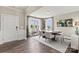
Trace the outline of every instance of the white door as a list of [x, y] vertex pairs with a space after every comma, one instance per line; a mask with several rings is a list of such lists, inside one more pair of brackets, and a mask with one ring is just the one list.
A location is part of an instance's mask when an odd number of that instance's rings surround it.
[[16, 16], [6, 14], [2, 14], [4, 15], [1, 15], [2, 25], [3, 39], [3, 42], [7, 42], [17, 40], [17, 38], [16, 28], [18, 21], [15, 20], [17, 20]]

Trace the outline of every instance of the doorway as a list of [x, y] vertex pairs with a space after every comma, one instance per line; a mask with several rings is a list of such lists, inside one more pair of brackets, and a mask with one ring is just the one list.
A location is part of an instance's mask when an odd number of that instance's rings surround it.
[[5, 42], [13, 41], [18, 39], [17, 34], [18, 29], [19, 31], [19, 16], [11, 15], [6, 14], [2, 14], [1, 17], [1, 28], [2, 34], [3, 38], [2, 36], [2, 41]]

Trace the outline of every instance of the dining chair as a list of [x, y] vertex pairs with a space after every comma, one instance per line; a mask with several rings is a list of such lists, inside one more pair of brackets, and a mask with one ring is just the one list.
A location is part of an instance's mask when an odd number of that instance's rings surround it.
[[48, 40], [46, 39], [50, 39], [54, 38], [54, 34], [53, 36], [50, 32], [45, 32], [45, 39]]
[[44, 35], [45, 37], [45, 33], [43, 31], [39, 31], [39, 40], [42, 36], [42, 39]]
[[57, 41], [61, 41], [62, 44], [62, 33], [58, 33], [60, 34], [56, 35], [55, 40]]
[[[63, 33], [62, 32], [60, 36], [61, 42], [61, 43], [66, 42], [68, 41], [69, 43], [71, 40], [71, 35]], [[66, 40], [67, 41], [65, 41], [65, 40]]]

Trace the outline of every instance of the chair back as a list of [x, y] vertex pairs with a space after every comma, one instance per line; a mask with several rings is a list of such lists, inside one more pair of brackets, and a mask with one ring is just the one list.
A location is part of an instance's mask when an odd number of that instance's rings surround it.
[[45, 37], [48, 38], [53, 38], [54, 36], [49, 32], [45, 32]]
[[44, 34], [43, 31], [39, 31], [39, 35], [42, 36], [46, 35]]

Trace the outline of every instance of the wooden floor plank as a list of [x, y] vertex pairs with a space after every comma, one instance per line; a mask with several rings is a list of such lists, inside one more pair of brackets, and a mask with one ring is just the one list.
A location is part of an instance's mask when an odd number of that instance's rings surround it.
[[[22, 40], [10, 42], [0, 45], [0, 52], [3, 53], [60, 53], [60, 52], [56, 50], [45, 45], [33, 39], [28, 39], [26, 40]], [[68, 50], [67, 52], [69, 52]]]

